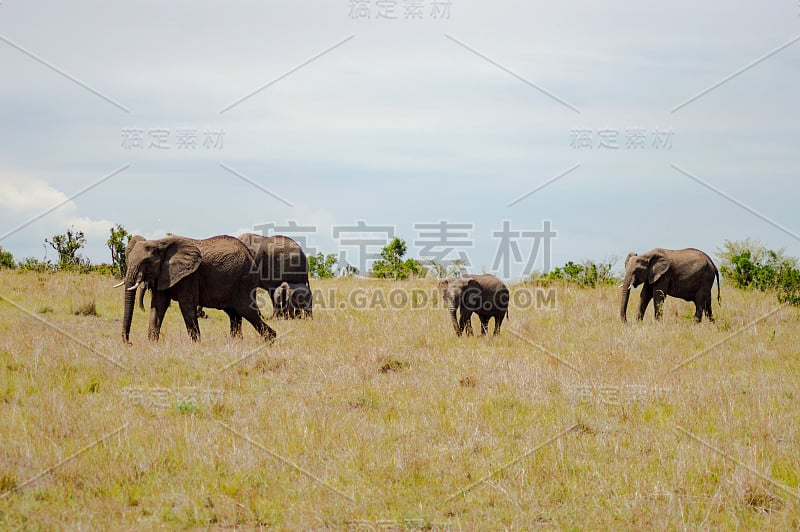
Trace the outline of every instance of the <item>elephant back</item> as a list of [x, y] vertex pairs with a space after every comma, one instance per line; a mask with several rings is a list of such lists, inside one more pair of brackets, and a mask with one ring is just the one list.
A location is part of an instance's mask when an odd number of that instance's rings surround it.
[[266, 289], [273, 288], [283, 282], [308, 284], [308, 264], [307, 257], [298, 243], [289, 237], [280, 235], [266, 237], [251, 233], [246, 233], [238, 238], [250, 249], [262, 278], [261, 286]]

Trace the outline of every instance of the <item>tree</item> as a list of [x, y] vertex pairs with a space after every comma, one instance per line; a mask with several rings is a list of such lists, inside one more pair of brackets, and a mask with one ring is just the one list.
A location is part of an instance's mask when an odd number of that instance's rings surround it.
[[335, 275], [333, 269], [337, 262], [336, 254], [329, 254], [325, 255], [321, 252], [318, 252], [316, 256], [312, 255], [308, 257], [309, 273], [310, 276], [316, 278], [331, 278]]
[[382, 259], [375, 262], [372, 267], [372, 276], [380, 278], [407, 279], [410, 275], [419, 276], [424, 274], [425, 270], [421, 263], [414, 259], [402, 260], [406, 253], [407, 248], [405, 242], [396, 236], [389, 244], [382, 249], [381, 254]]
[[5, 268], [14, 269], [16, 265], [13, 256], [10, 252], [2, 250], [4, 249], [0, 245], [0, 269]]
[[64, 270], [75, 268], [87, 263], [78, 253], [86, 243], [85, 234], [81, 231], [75, 231], [74, 228], [69, 228], [65, 234], [58, 234], [53, 236], [51, 240], [45, 239], [45, 242], [51, 246], [59, 255], [58, 268]]
[[115, 227], [110, 228], [110, 236], [107, 242], [107, 245], [111, 253], [112, 263], [112, 267], [114, 274], [120, 277], [124, 277], [127, 269], [125, 253], [125, 249], [132, 236], [118, 223]]

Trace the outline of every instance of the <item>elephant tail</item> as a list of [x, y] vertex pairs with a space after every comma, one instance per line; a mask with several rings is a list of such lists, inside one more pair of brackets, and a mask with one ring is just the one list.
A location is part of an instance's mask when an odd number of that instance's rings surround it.
[[716, 280], [717, 282], [718, 295], [717, 300], [718, 298], [718, 304], [720, 304], [721, 305], [720, 288], [719, 271], [715, 269]]

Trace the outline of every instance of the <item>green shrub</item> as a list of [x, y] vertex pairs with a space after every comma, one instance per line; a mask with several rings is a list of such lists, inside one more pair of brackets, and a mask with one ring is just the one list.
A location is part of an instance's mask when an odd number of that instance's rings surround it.
[[49, 273], [54, 272], [58, 269], [55, 265], [48, 261], [40, 261], [33, 257], [28, 257], [22, 262], [18, 263], [19, 272], [29, 271], [43, 273]]
[[329, 254], [325, 255], [321, 252], [319, 252], [315, 255], [308, 256], [309, 275], [314, 278], [332, 278], [334, 275], [334, 267], [337, 262], [336, 254]]
[[719, 270], [723, 278], [737, 288], [748, 290], [758, 290], [764, 292], [775, 291], [779, 302], [800, 306], [800, 271], [797, 267], [797, 259], [786, 256], [782, 250], [775, 251], [768, 249], [757, 240], [746, 239], [742, 241], [725, 241], [722, 249], [718, 250], [717, 254], [722, 261]]
[[407, 250], [405, 241], [395, 236], [389, 244], [382, 249], [381, 254], [382, 258], [374, 263], [371, 270], [371, 277], [382, 278], [405, 279], [411, 277], [420, 277], [425, 275], [426, 271], [422, 264], [418, 261], [414, 259], [403, 260]]
[[574, 284], [583, 287], [589, 287], [593, 288], [604, 285], [612, 285], [618, 283], [620, 280], [613, 275], [612, 270], [615, 260], [610, 260], [603, 262], [596, 263], [590, 260], [586, 260], [583, 264], [580, 264], [569, 261], [563, 266], [554, 268], [550, 273], [535, 276], [536, 283], [546, 286], [554, 282], [561, 282], [569, 284]]
[[14, 269], [16, 266], [13, 256], [10, 252], [3, 250], [2, 246], [0, 246], [0, 269], [5, 268]]

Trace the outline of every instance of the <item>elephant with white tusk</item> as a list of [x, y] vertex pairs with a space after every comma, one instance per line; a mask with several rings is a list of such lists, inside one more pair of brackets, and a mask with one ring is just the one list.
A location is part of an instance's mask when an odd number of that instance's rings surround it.
[[253, 299], [257, 289], [259, 280], [252, 254], [240, 240], [229, 236], [218, 236], [202, 240], [171, 236], [163, 239], [155, 240], [139, 239], [129, 244], [126, 254], [127, 270], [125, 281], [123, 327], [122, 335], [124, 343], [128, 343], [136, 289], [143, 284], [152, 291], [148, 336], [152, 342], [158, 340], [163, 319], [171, 300], [178, 301], [189, 336], [196, 341], [200, 339], [197, 311], [198, 305], [224, 310], [231, 320], [231, 333], [235, 336], [241, 334], [240, 326], [242, 318], [246, 319], [265, 340], [272, 341], [277, 334], [263, 320]]
[[657, 248], [641, 255], [630, 253], [625, 262], [625, 274], [621, 289], [620, 316], [623, 322], [627, 322], [626, 313], [631, 288], [642, 286], [639, 309], [636, 320], [642, 320], [651, 298], [654, 303], [654, 313], [656, 321], [661, 318], [664, 300], [666, 295], [694, 302], [696, 307], [694, 321], [701, 322], [704, 311], [709, 320], [713, 322], [711, 303], [712, 299], [711, 293], [715, 277], [717, 284], [717, 299], [720, 303], [719, 273], [711, 258], [702, 251], [692, 248], [677, 250]]

